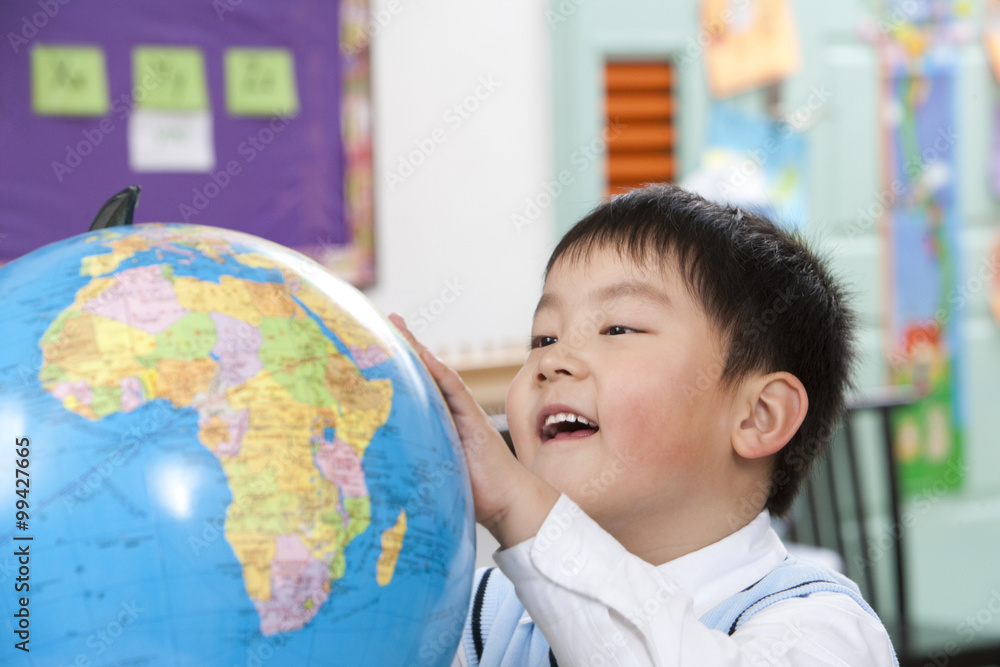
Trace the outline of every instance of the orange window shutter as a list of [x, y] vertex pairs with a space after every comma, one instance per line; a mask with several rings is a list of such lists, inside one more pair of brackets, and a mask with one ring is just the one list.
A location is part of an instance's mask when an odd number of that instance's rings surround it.
[[605, 66], [605, 101], [607, 152], [606, 174], [608, 195], [617, 194], [647, 183], [672, 181], [676, 175], [674, 110], [674, 67], [668, 62], [631, 62], [608, 62]]

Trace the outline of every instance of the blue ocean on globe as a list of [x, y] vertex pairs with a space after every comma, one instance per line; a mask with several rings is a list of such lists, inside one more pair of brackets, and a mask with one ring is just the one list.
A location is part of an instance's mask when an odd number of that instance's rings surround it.
[[146, 224], [87, 233], [37, 250], [0, 268], [0, 311], [5, 315], [0, 360], [0, 614], [0, 664], [50, 666], [450, 665], [468, 609], [475, 549], [473, 512], [468, 476], [451, 418], [432, 379], [404, 340], [358, 291], [292, 250], [246, 234], [198, 225]]

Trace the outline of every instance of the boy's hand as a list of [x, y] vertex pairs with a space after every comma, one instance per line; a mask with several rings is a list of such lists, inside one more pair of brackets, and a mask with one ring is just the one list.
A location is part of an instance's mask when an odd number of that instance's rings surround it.
[[440, 388], [454, 419], [462, 445], [470, 475], [475, 507], [476, 520], [490, 531], [504, 549], [535, 536], [560, 493], [542, 479], [521, 465], [511, 453], [503, 439], [458, 374], [439, 360], [414, 337], [399, 314], [392, 314], [388, 317], [398, 328], [418, 353]]

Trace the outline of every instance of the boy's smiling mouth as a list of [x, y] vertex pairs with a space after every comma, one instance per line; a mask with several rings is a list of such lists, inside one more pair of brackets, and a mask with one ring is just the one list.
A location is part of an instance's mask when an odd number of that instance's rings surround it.
[[599, 430], [598, 423], [564, 406], [552, 406], [547, 408], [540, 414], [539, 423], [540, 440], [544, 442], [555, 439], [568, 439], [588, 437]]

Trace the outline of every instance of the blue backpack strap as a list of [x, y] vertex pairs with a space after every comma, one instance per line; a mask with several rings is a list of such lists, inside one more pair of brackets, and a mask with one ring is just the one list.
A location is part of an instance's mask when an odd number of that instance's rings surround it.
[[[465, 655], [468, 667], [478, 667], [483, 664], [484, 653], [492, 666], [499, 660], [506, 664], [511, 661], [520, 665], [530, 652], [535, 655], [534, 661], [540, 658], [539, 651], [547, 651], [547, 664], [551, 667], [558, 667], [555, 657], [541, 633], [535, 628], [531, 629], [531, 643], [535, 644], [533, 651], [530, 645], [511, 646], [497, 644], [507, 642], [512, 638], [519, 619], [524, 610], [517, 600], [512, 584], [500, 574], [495, 575], [492, 567], [478, 571], [475, 577], [471, 604], [460, 646]], [[500, 623], [488, 652], [486, 646], [499, 615]], [[538, 667], [544, 667], [540, 662]]]
[[495, 568], [491, 567], [479, 570], [475, 573], [472, 598], [459, 649], [465, 654], [467, 664], [471, 667], [478, 667], [482, 657], [485, 637], [489, 634], [493, 619], [496, 614], [499, 601], [494, 593], [487, 601], [487, 591], [490, 578]]
[[477, 662], [481, 661], [483, 651], [482, 610], [486, 592], [490, 576], [495, 568], [492, 567], [485, 570], [478, 584], [472, 606], [471, 627], [472, 636]]
[[803, 597], [820, 592], [834, 592], [848, 595], [865, 611], [877, 619], [877, 614], [862, 597], [856, 584], [842, 575], [822, 567], [801, 562], [788, 556], [785, 561], [757, 582], [719, 604], [701, 617], [702, 624], [732, 635], [755, 614], [778, 602], [793, 598]]
[[[834, 592], [844, 594], [851, 598], [866, 612], [879, 621], [877, 614], [863, 598], [856, 584], [841, 574], [816, 565], [806, 564], [788, 556], [785, 561], [760, 580], [719, 604], [701, 617], [702, 623], [709, 627], [726, 633], [731, 636], [757, 613], [778, 602], [797, 597], [803, 597], [820, 592]], [[893, 653], [894, 665], [899, 666], [898, 657]]]

